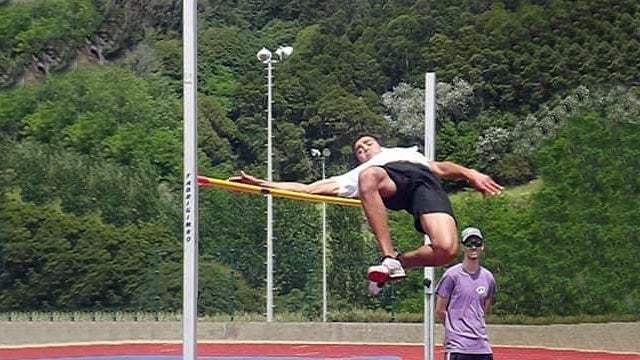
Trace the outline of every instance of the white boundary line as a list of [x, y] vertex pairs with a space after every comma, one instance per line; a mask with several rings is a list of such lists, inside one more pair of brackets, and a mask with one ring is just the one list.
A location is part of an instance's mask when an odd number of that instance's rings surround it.
[[[270, 345], [274, 344], [279, 345], [347, 345], [370, 346], [389, 346], [420, 347], [425, 345], [422, 343], [382, 342], [378, 343], [364, 342], [336, 342], [314, 341], [263, 341], [241, 340], [199, 340], [197, 344], [221, 344], [240, 345], [244, 344], [251, 345]], [[60, 347], [85, 346], [118, 345], [143, 345], [147, 344], [152, 345], [182, 345], [182, 340], [129, 340], [125, 341], [105, 341], [87, 342], [55, 343], [12, 345], [0, 345], [0, 350], [9, 349], [20, 349], [37, 348]], [[555, 347], [522, 345], [496, 345], [492, 344], [492, 348], [505, 348], [559, 351], [569, 351], [583, 353], [601, 353], [617, 355], [640, 355], [640, 352], [632, 352], [588, 349]], [[441, 347], [444, 344], [438, 343], [437, 345]]]

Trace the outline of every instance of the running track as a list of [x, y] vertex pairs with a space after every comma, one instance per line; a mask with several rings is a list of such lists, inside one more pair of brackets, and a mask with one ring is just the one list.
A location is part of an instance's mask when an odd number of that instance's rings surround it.
[[[402, 344], [385, 345], [377, 344], [321, 344], [241, 343], [203, 343], [198, 345], [199, 358], [214, 360], [316, 360], [320, 359], [347, 360], [423, 360], [423, 346]], [[63, 345], [24, 347], [0, 347], [0, 359], [5, 360], [46, 359], [87, 360], [181, 360], [182, 345], [178, 343], [119, 343], [111, 344]], [[539, 348], [494, 346], [494, 359], [535, 360], [640, 360], [640, 354], [620, 353]], [[436, 347], [436, 360], [444, 359], [441, 347]]]

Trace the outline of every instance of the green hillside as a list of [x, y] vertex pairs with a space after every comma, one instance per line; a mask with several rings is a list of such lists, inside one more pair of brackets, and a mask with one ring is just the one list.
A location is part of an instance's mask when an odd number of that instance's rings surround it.
[[[640, 198], [638, 120], [640, 116], [640, 4], [636, 1], [585, 0], [487, 1], [454, 0], [380, 1], [198, 1], [198, 139], [199, 173], [223, 179], [244, 169], [257, 176], [266, 174], [266, 68], [255, 56], [262, 47], [293, 46], [292, 56], [273, 67], [273, 162], [275, 179], [309, 181], [322, 177], [321, 162], [311, 157], [311, 148], [332, 150], [326, 162], [326, 175], [337, 175], [355, 164], [350, 148], [354, 136], [364, 131], [380, 135], [388, 146], [423, 144], [424, 72], [437, 73], [437, 159], [454, 161], [489, 174], [509, 189], [499, 198], [483, 198], [460, 183], [446, 183], [461, 227], [475, 224], [489, 238], [485, 264], [495, 272], [502, 292], [494, 310], [501, 316], [637, 316], [640, 307], [638, 241]], [[0, 2], [0, 230], [0, 311], [180, 310], [181, 306], [182, 214], [182, 6], [179, 0], [51, 0]], [[265, 200], [261, 197], [202, 188], [200, 200], [201, 313], [212, 314], [236, 311], [264, 313], [265, 245]], [[319, 205], [278, 199], [274, 210], [276, 312], [301, 312], [317, 319], [321, 304], [321, 223]], [[330, 312], [391, 309], [390, 298], [366, 298], [365, 268], [379, 255], [360, 210], [328, 206]], [[398, 287], [393, 305], [397, 311], [420, 313], [422, 305], [419, 272], [412, 272], [410, 280]], [[391, 215], [393, 239], [404, 250], [420, 242], [406, 213]]]

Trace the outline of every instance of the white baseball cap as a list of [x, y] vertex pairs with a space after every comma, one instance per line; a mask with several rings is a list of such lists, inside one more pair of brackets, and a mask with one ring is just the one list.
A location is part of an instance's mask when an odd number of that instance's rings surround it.
[[481, 232], [478, 228], [472, 227], [467, 227], [462, 231], [461, 236], [461, 242], [465, 243], [464, 242], [471, 237], [477, 237], [483, 241], [483, 237]]

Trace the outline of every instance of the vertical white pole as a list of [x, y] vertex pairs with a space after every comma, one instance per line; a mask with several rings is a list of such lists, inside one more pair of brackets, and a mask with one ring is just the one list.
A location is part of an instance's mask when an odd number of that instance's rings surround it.
[[[322, 298], [323, 304], [322, 321], [325, 322], [327, 321], [327, 258], [326, 254], [327, 250], [326, 235], [326, 204], [324, 201], [322, 204], [322, 272], [323, 276], [322, 283]], [[325, 157], [323, 153], [322, 158], [322, 179], [325, 180]]]
[[[273, 322], [273, 199], [270, 193], [267, 197], [267, 256], [267, 274], [266, 312], [267, 322]], [[267, 180], [272, 182], [272, 62], [270, 59], [267, 63], [267, 113]]]
[[[433, 267], [424, 267], [424, 330], [425, 339], [424, 350], [424, 360], [434, 360], [434, 291], [435, 283]], [[436, 105], [436, 80], [435, 73], [426, 73], [425, 82], [425, 131], [424, 135], [425, 143], [425, 156], [431, 161], [435, 160], [435, 127]], [[425, 245], [431, 244], [429, 237], [425, 236]]]
[[193, 360], [197, 358], [197, 302], [198, 280], [198, 210], [197, 157], [197, 0], [183, 0], [183, 63], [184, 133], [183, 143], [184, 149], [184, 211], [183, 228], [184, 232], [183, 267], [183, 360]]

